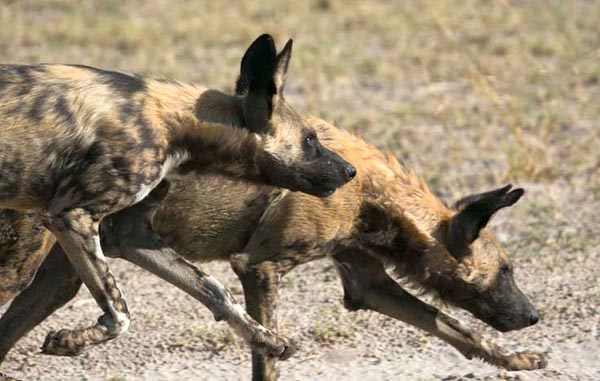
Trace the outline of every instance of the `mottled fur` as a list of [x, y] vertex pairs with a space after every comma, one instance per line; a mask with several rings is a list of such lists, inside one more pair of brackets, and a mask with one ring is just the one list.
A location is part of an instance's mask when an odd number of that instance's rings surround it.
[[[386, 155], [361, 140], [322, 121], [314, 119], [308, 122], [317, 132], [324, 144], [355, 165], [358, 170], [357, 178], [326, 199], [203, 173], [177, 180], [156, 213], [145, 211], [157, 233], [185, 258], [192, 261], [229, 260], [243, 283], [248, 313], [267, 327], [276, 328], [277, 291], [282, 277], [297, 265], [330, 255], [338, 268], [345, 291], [344, 304], [350, 310], [371, 309], [417, 326], [448, 342], [468, 357], [477, 357], [508, 369], [534, 369], [545, 366], [544, 356], [534, 353], [508, 353], [437, 309], [424, 303], [401, 288], [384, 270], [386, 264], [394, 266], [425, 289], [438, 292], [443, 299], [473, 311], [478, 310], [470, 305], [462, 305], [458, 293], [482, 303], [497, 289], [499, 277], [512, 277], [511, 273], [504, 274], [502, 268], [510, 264], [509, 259], [488, 228], [484, 228], [468, 254], [460, 257], [448, 251], [439, 230], [459, 214], [457, 209], [447, 207], [432, 194], [425, 183], [390, 155]], [[25, 293], [16, 300], [0, 321], [0, 347], [2, 356], [23, 334], [48, 315], [41, 309], [54, 310], [63, 303], [63, 297], [37, 305], [36, 296], [48, 292], [58, 292], [62, 286], [49, 286], [49, 276], [44, 272]], [[147, 250], [148, 243], [154, 240], [152, 231], [142, 232], [132, 221], [140, 218], [120, 213], [110, 217], [103, 226], [107, 240], [102, 243], [108, 252], [148, 268], [148, 262], [175, 255], [163, 249]], [[275, 360], [255, 351], [253, 355], [253, 380], [276, 379]], [[183, 271], [173, 270], [171, 274], [164, 264], [162, 271], [150, 270], [195, 296], [195, 289], [189, 287], [190, 277]], [[498, 315], [516, 313], [511, 330], [529, 325], [531, 310], [509, 309], [503, 304]], [[63, 292], [68, 293], [78, 289], [79, 283], [64, 275]], [[523, 297], [518, 289], [503, 295], [516, 307]], [[29, 316], [19, 311], [34, 310]], [[57, 277], [62, 270], [53, 269]]]
[[[194, 85], [158, 80], [137, 75], [76, 65], [0, 65], [0, 208], [36, 212], [44, 225], [57, 239], [74, 267], [104, 312], [96, 325], [80, 330], [65, 330], [49, 335], [43, 347], [45, 353], [68, 355], [79, 353], [88, 345], [106, 341], [128, 330], [129, 313], [122, 293], [108, 267], [100, 244], [99, 224], [104, 217], [140, 202], [164, 179], [172, 175], [181, 165], [196, 170], [210, 167], [233, 176], [243, 176], [253, 181], [326, 196], [354, 177], [356, 169], [320, 144], [315, 134], [285, 101], [282, 93], [292, 45], [290, 40], [278, 55], [271, 36], [262, 35], [250, 46], [243, 58], [236, 95], [229, 95]], [[20, 258], [15, 262], [9, 248], [5, 253], [7, 268], [0, 271], [8, 274], [23, 267], [29, 272], [37, 266], [37, 262]], [[1, 289], [14, 292], [25, 284], [9, 277], [0, 279]], [[230, 313], [236, 315], [239, 309], [225, 296], [221, 303], [231, 304]], [[280, 345], [271, 349], [278, 355], [283, 352]], [[242, 322], [256, 328], [253, 321]]]
[[39, 217], [35, 213], [0, 209], [0, 305], [4, 305], [22, 290], [27, 287], [44, 259], [46, 254], [56, 241], [55, 237], [41, 225]]

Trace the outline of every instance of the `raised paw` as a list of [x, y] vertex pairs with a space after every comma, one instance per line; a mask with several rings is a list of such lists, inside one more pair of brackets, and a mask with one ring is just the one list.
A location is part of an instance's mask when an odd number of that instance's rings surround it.
[[258, 331], [254, 336], [250, 344], [253, 350], [258, 352], [266, 356], [279, 358], [279, 360], [287, 360], [297, 351], [297, 347], [292, 340], [279, 336], [271, 331], [264, 329]]
[[510, 355], [507, 364], [506, 369], [512, 371], [533, 370], [542, 369], [547, 366], [547, 360], [545, 355], [541, 353], [527, 351], [523, 351], [525, 352], [515, 353]]
[[83, 341], [76, 331], [72, 331], [64, 329], [57, 332], [52, 330], [47, 336], [41, 348], [42, 353], [51, 355], [62, 356], [75, 356], [81, 354], [85, 348]]

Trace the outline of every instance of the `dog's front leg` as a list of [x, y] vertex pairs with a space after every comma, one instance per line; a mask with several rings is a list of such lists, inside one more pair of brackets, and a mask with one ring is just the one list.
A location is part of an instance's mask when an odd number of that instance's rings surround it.
[[[0, 364], [17, 341], [59, 308], [74, 298], [81, 286], [81, 281], [61, 246], [56, 244], [45, 259], [30, 285], [15, 298], [0, 319]], [[143, 223], [145, 228], [149, 228], [150, 220], [156, 209], [169, 190], [169, 182], [163, 181], [152, 192], [148, 197], [138, 204], [104, 218], [101, 224], [102, 249], [105, 254], [116, 256], [120, 254], [117, 246], [120, 235], [128, 235], [134, 233], [131, 229]], [[121, 233], [117, 236], [112, 237], [114, 227], [113, 220], [120, 221], [119, 215], [129, 216], [135, 207], [133, 221], [130, 217], [123, 219], [134, 224], [133, 226], [120, 224], [116, 229]], [[39, 243], [43, 237], [35, 237], [33, 233], [37, 228], [32, 222], [30, 230], [26, 230], [28, 239], [27, 244], [34, 240]], [[35, 255], [46, 255], [40, 249]]]
[[366, 309], [373, 310], [418, 327], [447, 342], [458, 350], [466, 357], [470, 359], [475, 357], [497, 366], [510, 370], [531, 370], [543, 368], [548, 364], [543, 354], [533, 352], [511, 353], [494, 343], [484, 338], [481, 334], [472, 331], [457, 320], [445, 314], [434, 307], [425, 303], [403, 289], [392, 278], [388, 276], [381, 262], [365, 253], [350, 250], [334, 255], [335, 262], [342, 279], [344, 290], [344, 303], [349, 310]]
[[[242, 283], [244, 292], [247, 311], [259, 323], [269, 329], [277, 331], [277, 315], [276, 311], [277, 307], [279, 282], [282, 275], [271, 262], [266, 262], [260, 263], [249, 267], [243, 266], [237, 266], [237, 262], [233, 261], [232, 266]], [[276, 366], [277, 358], [266, 356], [262, 353], [252, 350], [252, 381], [275, 381], [278, 377]]]
[[57, 355], [76, 355], [82, 352], [87, 346], [104, 342], [113, 338], [126, 331], [130, 324], [128, 308], [122, 293], [109, 269], [101, 247], [98, 229], [99, 221], [81, 207], [60, 212], [58, 215], [46, 214], [42, 216], [43, 223], [56, 237], [78, 275], [86, 285], [94, 298], [104, 312], [95, 325], [82, 329], [68, 330], [64, 329], [57, 332], [51, 332], [47, 337], [42, 348], [43, 353]]

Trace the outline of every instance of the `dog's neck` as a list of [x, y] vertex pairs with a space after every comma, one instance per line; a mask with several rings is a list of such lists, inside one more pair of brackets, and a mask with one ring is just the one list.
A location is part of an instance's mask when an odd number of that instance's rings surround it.
[[238, 96], [226, 94], [216, 90], [208, 90], [199, 95], [194, 104], [194, 115], [198, 120], [229, 125], [241, 128], [246, 127], [243, 111], [242, 99]]
[[366, 201], [385, 212], [389, 219], [394, 220], [399, 219], [409, 221], [417, 230], [426, 235], [433, 236], [437, 230], [441, 222], [448, 218], [452, 213], [436, 196], [431, 193], [423, 181], [410, 172], [400, 174], [396, 173], [386, 174], [391, 176], [385, 180], [379, 174], [368, 173], [363, 182], [366, 192]]
[[429, 282], [432, 269], [453, 269], [454, 261], [450, 256], [443, 254], [440, 233], [440, 225], [455, 213], [443, 204], [428, 188], [424, 181], [407, 169], [394, 158], [389, 156], [377, 165], [371, 165], [362, 180], [364, 197], [359, 220], [359, 244], [392, 266], [396, 274], [427, 289], [433, 287]]
[[183, 170], [202, 170], [210, 168], [226, 174], [248, 178], [253, 178], [259, 175], [257, 161], [262, 141], [257, 135], [251, 134], [243, 129], [229, 125], [200, 121], [195, 118], [187, 116], [175, 116], [164, 120], [169, 134], [170, 152], [185, 158], [181, 162]]
[[154, 114], [151, 118], [159, 122], [165, 133], [168, 142], [167, 155], [181, 158], [172, 169], [185, 162], [187, 167], [196, 169], [208, 166], [216, 167], [237, 175], [252, 175], [254, 162], [261, 140], [256, 134], [250, 134], [244, 127], [242, 101], [240, 97], [215, 90], [211, 90], [198, 86], [173, 82], [150, 80], [148, 85], [149, 93], [148, 101], [151, 105], [150, 112]]
[[210, 122], [240, 127], [244, 127], [245, 123], [243, 115], [242, 98], [238, 96], [224, 93], [217, 90], [210, 90], [201, 86], [170, 81], [161, 81], [149, 79], [147, 84], [148, 90], [148, 100], [151, 106], [151, 112], [159, 119], [171, 118], [173, 115], [196, 118], [199, 122]]
[[428, 189], [425, 182], [405, 167], [393, 156], [384, 154], [375, 148], [356, 138], [345, 137], [343, 145], [351, 146], [344, 156], [357, 167], [357, 177], [356, 181], [360, 181], [362, 190], [362, 201], [357, 232], [364, 247], [385, 254], [392, 260], [401, 255], [403, 261], [417, 263], [425, 250], [438, 244], [437, 233], [439, 225], [453, 213]]

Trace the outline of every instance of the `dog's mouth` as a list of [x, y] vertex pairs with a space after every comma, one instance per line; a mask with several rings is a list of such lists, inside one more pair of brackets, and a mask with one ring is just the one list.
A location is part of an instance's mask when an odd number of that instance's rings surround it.
[[322, 198], [327, 197], [335, 193], [335, 189], [330, 189], [323, 191], [319, 191], [311, 193], [314, 196]]
[[485, 322], [496, 330], [504, 333], [519, 330], [531, 326], [535, 324], [535, 322], [527, 321], [523, 320], [519, 321], [510, 318], [505, 321], [501, 321]]
[[315, 179], [304, 175], [299, 175], [303, 182], [307, 186], [300, 187], [299, 191], [321, 198], [330, 196], [336, 191], [337, 187], [334, 185], [319, 179]]
[[511, 327], [511, 325], [503, 321], [499, 321], [494, 319], [483, 319], [478, 317], [479, 319], [483, 321], [488, 325], [500, 332], [508, 332], [518, 328], [515, 328]]

